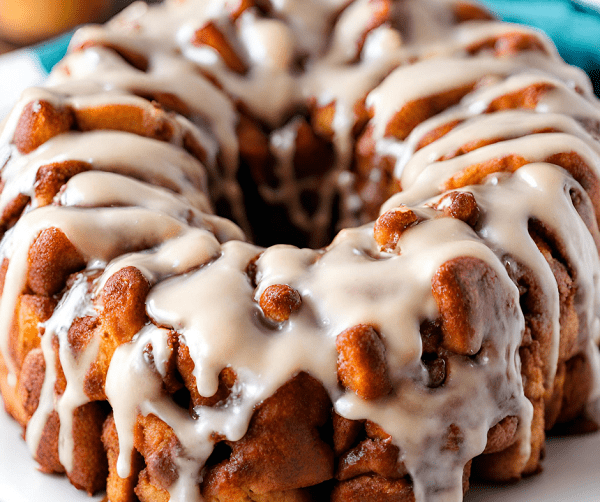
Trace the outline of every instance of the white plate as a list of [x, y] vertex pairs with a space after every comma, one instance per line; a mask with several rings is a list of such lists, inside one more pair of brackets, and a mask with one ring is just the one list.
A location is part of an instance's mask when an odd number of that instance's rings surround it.
[[[600, 502], [600, 432], [592, 435], [566, 438], [553, 438], [549, 440], [543, 474], [522, 481], [515, 485], [499, 487], [476, 486], [471, 489], [465, 498], [465, 502]], [[88, 497], [86, 493], [77, 490], [69, 484], [65, 477], [43, 474], [36, 470], [36, 465], [20, 435], [22, 430], [2, 409], [0, 416], [0, 502], [29, 502], [40, 500], [47, 502], [99, 502], [104, 496]]]
[[52, 502], [100, 502], [104, 495], [90, 498], [87, 494], [74, 488], [64, 476], [43, 474], [37, 470], [37, 465], [32, 459], [26, 444], [21, 435], [21, 427], [6, 414], [0, 401], [0, 502], [33, 502], [37, 501]]
[[558, 437], [547, 439], [547, 453], [543, 465], [544, 470], [541, 474], [525, 479], [514, 485], [500, 487], [492, 486], [473, 486], [465, 498], [465, 502], [600, 502], [600, 432], [590, 435], [567, 437]]

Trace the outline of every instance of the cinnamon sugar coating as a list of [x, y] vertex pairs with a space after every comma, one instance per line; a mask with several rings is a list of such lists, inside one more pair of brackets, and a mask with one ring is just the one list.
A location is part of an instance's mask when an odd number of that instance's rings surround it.
[[502, 451], [509, 447], [514, 442], [517, 429], [518, 421], [517, 417], [505, 417], [504, 419], [488, 431], [488, 436], [486, 446], [483, 452], [485, 454], [494, 453], [498, 451]]
[[385, 478], [392, 479], [399, 479], [405, 477], [408, 473], [403, 463], [399, 461], [399, 449], [391, 443], [391, 438], [384, 440], [377, 440], [367, 439], [361, 442], [358, 446], [347, 452], [340, 458], [336, 478], [341, 481], [351, 479], [367, 473], [374, 473]]
[[535, 30], [499, 23], [475, 3], [439, 0], [269, 1], [173, 0], [156, 7], [136, 4], [107, 25], [85, 27], [75, 34], [70, 51], [43, 87], [27, 90], [1, 128], [0, 256], [0, 389], [7, 410], [23, 427], [27, 446], [43, 471], [65, 474], [73, 485], [90, 493], [106, 490], [111, 502], [155, 501], [283, 502], [336, 501], [461, 502], [471, 474], [495, 482], [513, 481], [541, 470], [547, 430], [591, 431], [600, 380], [598, 218], [600, 211], [598, 128], [600, 113], [587, 78], [561, 61], [551, 43]]
[[273, 285], [265, 289], [260, 298], [259, 304], [264, 313], [267, 318], [275, 322], [286, 322], [290, 317], [290, 315], [300, 309], [302, 301], [301, 297], [298, 291], [285, 284]]
[[419, 223], [422, 219], [409, 208], [398, 207], [383, 214], [375, 221], [374, 232], [375, 239], [380, 246], [382, 250], [388, 251], [392, 251], [397, 245], [402, 233], [410, 227]]
[[474, 82], [455, 89], [409, 102], [399, 111], [398, 111], [388, 123], [385, 130], [385, 136], [391, 136], [402, 140], [407, 138], [410, 133], [415, 127], [429, 118], [458, 103], [462, 98], [473, 90], [475, 86]]
[[257, 408], [249, 425], [248, 431], [242, 440], [229, 444], [232, 451], [230, 457], [209, 470], [202, 485], [202, 492], [205, 498], [212, 501], [226, 499], [243, 500], [243, 493], [266, 494], [273, 501], [279, 496], [284, 500], [302, 500], [300, 494], [286, 493], [318, 484], [331, 478], [333, 474], [333, 453], [328, 445], [319, 438], [318, 428], [323, 426], [328, 418], [329, 399], [322, 386], [304, 372], [293, 378]]
[[480, 350], [487, 325], [495, 305], [501, 305], [503, 301], [498, 301], [495, 297], [497, 290], [496, 284], [498, 279], [494, 271], [483, 262], [470, 258], [457, 258], [446, 263], [437, 271], [432, 280], [432, 292], [438, 306], [441, 317], [442, 340], [441, 345], [446, 349], [458, 354], [469, 355], [474, 355]]
[[105, 42], [101, 42], [93, 40], [88, 40], [79, 45], [75, 45], [72, 50], [75, 51], [82, 51], [89, 48], [101, 46], [115, 51], [120, 56], [135, 68], [145, 72], [148, 68], [149, 64], [148, 59], [139, 53], [118, 45]]
[[193, 372], [195, 366], [189, 352], [189, 348], [183, 344], [179, 344], [177, 352], [177, 370], [190, 394], [190, 406], [213, 406], [223, 404], [231, 394], [231, 390], [235, 383], [236, 377], [235, 372], [230, 368], [224, 368], [219, 374], [219, 385], [217, 391], [211, 396], [203, 396], [198, 392], [195, 378]]
[[54, 198], [64, 184], [72, 177], [82, 172], [90, 170], [92, 167], [88, 163], [79, 161], [65, 161], [41, 166], [38, 170], [36, 175], [35, 192], [36, 198], [40, 206], [51, 204]]
[[45, 296], [37, 295], [24, 295], [20, 296], [16, 314], [15, 324], [11, 336], [11, 356], [18, 366], [21, 366], [29, 352], [39, 347], [40, 339], [40, 324], [49, 319], [57, 303], [56, 299]]
[[484, 7], [466, 2], [459, 1], [455, 3], [453, 7], [455, 17], [461, 22], [464, 22], [472, 20], [492, 20], [493, 16]]
[[143, 461], [141, 456], [137, 450], [132, 450], [130, 453], [131, 458], [130, 463], [130, 475], [124, 478], [120, 477], [117, 472], [117, 463], [120, 452], [117, 432], [113, 415], [109, 416], [103, 424], [102, 440], [107, 453], [108, 468], [108, 472], [106, 491], [108, 499], [118, 502], [133, 502], [135, 499], [134, 489], [138, 483], [138, 476], [143, 467]]
[[[34, 293], [45, 296], [51, 296], [57, 293], [65, 286], [67, 278], [71, 273], [81, 269], [85, 266], [84, 259], [61, 230], [51, 227], [41, 232], [30, 249], [28, 259], [29, 263], [27, 281], [27, 285]], [[52, 268], [48, 267], [46, 263], [53, 263]]]
[[26, 154], [34, 150], [39, 146], [53, 137], [65, 132], [71, 128], [73, 121], [73, 117], [71, 111], [67, 109], [63, 110], [55, 108], [51, 103], [41, 100], [42, 101], [32, 102], [25, 107], [17, 125], [13, 139], [15, 145], [20, 152]]
[[225, 63], [231, 70], [241, 74], [246, 73], [247, 67], [228, 43], [224, 36], [213, 22], [209, 22], [203, 27], [196, 31], [192, 40], [192, 44], [196, 46], [201, 46], [205, 45], [216, 50], [223, 59]]
[[480, 214], [480, 210], [474, 197], [471, 192], [450, 192], [442, 198], [438, 204], [437, 209], [442, 209], [444, 215], [462, 220], [470, 226], [475, 227], [479, 219]]
[[100, 345], [95, 361], [90, 365], [84, 381], [84, 389], [87, 396], [93, 400], [105, 400], [105, 379], [112, 356], [117, 347], [131, 340], [146, 322], [145, 302], [149, 287], [148, 281], [136, 267], [125, 267], [114, 274], [108, 279], [103, 289], [101, 300], [104, 308], [97, 322], [93, 323], [91, 327], [102, 335]]
[[338, 379], [345, 388], [354, 392], [364, 399], [377, 399], [388, 394], [393, 390], [386, 365], [385, 348], [380, 337], [371, 325], [357, 325], [342, 332], [336, 338], [336, 346], [338, 353], [337, 367]]
[[514, 33], [506, 33], [499, 37], [492, 37], [486, 40], [481, 41], [468, 47], [467, 49], [469, 53], [474, 54], [484, 50], [492, 50], [495, 56], [500, 57], [505, 57], [523, 51], [538, 50], [544, 52], [545, 48], [538, 38], [533, 35], [516, 32]]

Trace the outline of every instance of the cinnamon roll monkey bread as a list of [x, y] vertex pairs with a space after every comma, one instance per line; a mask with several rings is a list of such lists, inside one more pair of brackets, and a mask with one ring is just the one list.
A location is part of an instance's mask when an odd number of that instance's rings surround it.
[[591, 431], [600, 391], [600, 234], [600, 106], [584, 73], [565, 64], [547, 38], [537, 31], [497, 21], [477, 5], [455, 0], [169, 0], [156, 7], [137, 2], [106, 25], [82, 27], [44, 87], [27, 89], [1, 129], [0, 260], [0, 386], [6, 409], [23, 427], [29, 450], [44, 472], [65, 473], [73, 485], [90, 493], [106, 490], [108, 501], [306, 502], [422, 502], [461, 501], [471, 475], [491, 481], [508, 482], [539, 471], [547, 431], [554, 427]]

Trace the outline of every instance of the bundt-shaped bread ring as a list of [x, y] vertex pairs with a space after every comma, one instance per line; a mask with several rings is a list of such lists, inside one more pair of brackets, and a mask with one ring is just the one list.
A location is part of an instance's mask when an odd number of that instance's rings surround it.
[[597, 428], [600, 396], [600, 232], [600, 107], [584, 74], [562, 62], [552, 44], [537, 31], [496, 21], [477, 5], [455, 0], [168, 0], [152, 8], [138, 1], [106, 25], [81, 28], [44, 87], [26, 90], [0, 130], [0, 265], [0, 389], [7, 411], [21, 424], [31, 453], [44, 472], [65, 473], [73, 485], [90, 493], [106, 490], [109, 501], [309, 502], [461, 501], [472, 476], [503, 483], [540, 471], [546, 432], [556, 426], [583, 431]]

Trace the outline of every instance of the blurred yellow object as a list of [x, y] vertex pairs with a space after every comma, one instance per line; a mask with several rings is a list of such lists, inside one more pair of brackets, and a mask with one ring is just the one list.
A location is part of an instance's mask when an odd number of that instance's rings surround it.
[[0, 0], [0, 38], [13, 43], [22, 44], [30, 44], [52, 36], [67, 30], [78, 24], [103, 20], [111, 7], [112, 0]]

